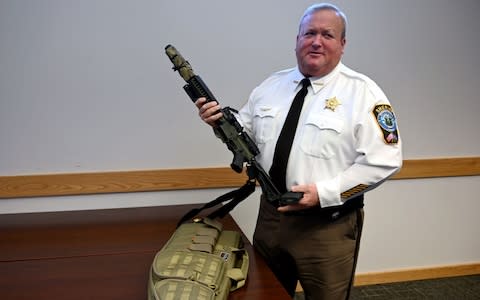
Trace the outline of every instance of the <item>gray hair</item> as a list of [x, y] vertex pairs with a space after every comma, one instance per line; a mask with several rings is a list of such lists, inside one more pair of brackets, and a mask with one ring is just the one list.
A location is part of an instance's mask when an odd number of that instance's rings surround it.
[[336, 6], [332, 4], [328, 3], [320, 3], [318, 4], [314, 4], [307, 8], [302, 16], [300, 20], [299, 28], [299, 32], [300, 32], [305, 18], [320, 10], [329, 10], [333, 11], [340, 17], [343, 24], [342, 36], [342, 39], [346, 37], [346, 33], [347, 21], [346, 15]]

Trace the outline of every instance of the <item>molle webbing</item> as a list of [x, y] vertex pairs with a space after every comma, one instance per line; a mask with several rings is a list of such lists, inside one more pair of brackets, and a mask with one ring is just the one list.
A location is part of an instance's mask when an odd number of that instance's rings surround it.
[[168, 241], [156, 255], [151, 267], [148, 292], [149, 300], [199, 299], [226, 300], [230, 292], [243, 286], [245, 282], [249, 264], [248, 253], [244, 250], [240, 232], [223, 230], [222, 224], [217, 221], [206, 219], [199, 219], [192, 223], [185, 223], [179, 226]]

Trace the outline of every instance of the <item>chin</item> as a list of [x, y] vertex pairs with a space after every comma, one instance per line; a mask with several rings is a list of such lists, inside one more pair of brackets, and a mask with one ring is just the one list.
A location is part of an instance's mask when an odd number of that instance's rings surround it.
[[317, 75], [322, 73], [322, 69], [317, 67], [306, 67], [308, 68], [304, 68], [304, 73], [308, 74], [310, 76], [314, 77], [318, 76], [320, 75]]

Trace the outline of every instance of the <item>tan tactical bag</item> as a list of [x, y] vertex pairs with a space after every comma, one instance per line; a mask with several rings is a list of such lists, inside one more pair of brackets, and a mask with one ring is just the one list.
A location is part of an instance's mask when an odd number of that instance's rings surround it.
[[197, 219], [192, 223], [184, 223], [180, 225], [166, 244], [156, 255], [151, 267], [148, 291], [148, 300], [223, 300], [227, 299], [230, 292], [239, 288], [245, 284], [249, 262], [248, 253], [243, 248], [242, 236], [239, 232], [223, 230], [222, 223], [208, 218]]

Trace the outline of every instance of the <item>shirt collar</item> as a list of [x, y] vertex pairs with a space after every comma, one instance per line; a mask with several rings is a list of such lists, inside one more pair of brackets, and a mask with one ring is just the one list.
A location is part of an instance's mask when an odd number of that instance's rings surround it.
[[[328, 74], [321, 77], [310, 77], [311, 85], [313, 89], [313, 92], [316, 93], [320, 90], [326, 85], [330, 82], [335, 75], [339, 73], [340, 70], [343, 65], [340, 61], [335, 68], [329, 73]], [[299, 71], [298, 66], [297, 66], [293, 74], [293, 82], [295, 85], [296, 88], [300, 82], [304, 77], [304, 75]]]

